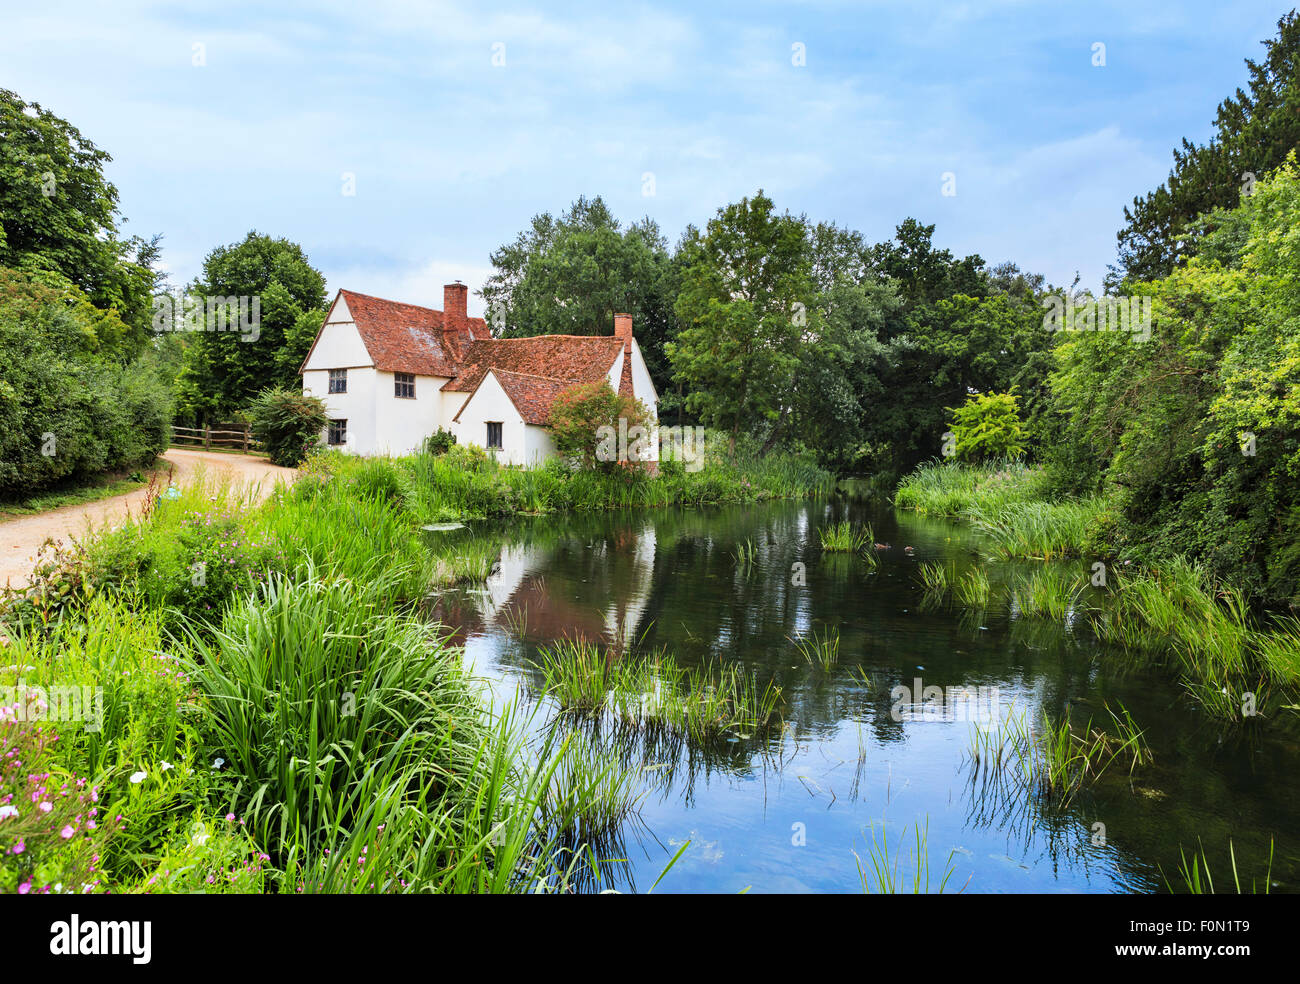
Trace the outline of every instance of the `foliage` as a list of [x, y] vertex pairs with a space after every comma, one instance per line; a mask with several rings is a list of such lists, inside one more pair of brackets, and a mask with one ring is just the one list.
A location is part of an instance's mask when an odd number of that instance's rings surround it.
[[630, 313], [640, 347], [655, 385], [662, 390], [669, 382], [663, 347], [674, 326], [672, 308], [679, 270], [656, 223], [648, 217], [623, 229], [599, 196], [592, 199], [581, 197], [556, 219], [549, 212], [535, 215], [526, 231], [490, 255], [496, 271], [486, 282], [482, 294], [487, 303], [489, 326], [495, 335], [508, 338], [542, 334], [609, 335], [615, 313]]
[[435, 456], [445, 454], [456, 445], [456, 439], [453, 433], [439, 426], [437, 431], [427, 436], [422, 443], [421, 448], [423, 453]]
[[15, 268], [53, 286], [83, 292], [90, 302], [126, 326], [125, 345], [129, 355], [137, 355], [148, 341], [152, 294], [161, 278], [152, 268], [158, 256], [158, 241], [119, 238], [118, 192], [102, 173], [111, 156], [86, 138], [78, 129], [37, 103], [28, 104], [11, 91], [0, 89], [0, 267]]
[[977, 462], [988, 460], [1019, 457], [1024, 452], [1024, 432], [1020, 418], [1018, 401], [1015, 393], [981, 393], [971, 395], [963, 406], [949, 411], [953, 413], [951, 424], [956, 454], [961, 460]]
[[158, 378], [143, 363], [120, 361], [127, 348], [127, 329], [114, 314], [98, 311], [74, 288], [54, 289], [13, 271], [0, 270], [0, 497], [25, 497], [65, 481], [83, 479], [97, 473], [151, 464], [167, 443], [171, 409], [169, 397]]
[[1069, 440], [1050, 456], [1054, 483], [1060, 491], [1105, 487], [1113, 492], [1120, 513], [1108, 537], [1110, 550], [1155, 566], [1183, 554], [1265, 601], [1284, 602], [1300, 597], [1300, 560], [1293, 546], [1300, 503], [1300, 357], [1296, 339], [1300, 315], [1300, 256], [1289, 244], [1300, 216], [1300, 177], [1292, 161], [1267, 178], [1201, 242], [1200, 254], [1148, 290], [1154, 295], [1154, 326], [1149, 342], [1113, 332], [1072, 332], [1057, 349], [1058, 365], [1051, 378], [1056, 414], [1068, 424]]
[[259, 300], [260, 324], [248, 332], [205, 330], [190, 334], [184, 356], [184, 366], [177, 381], [178, 415], [193, 421], [222, 419], [243, 408], [265, 389], [301, 389], [300, 369], [325, 317], [325, 281], [298, 244], [250, 231], [242, 242], [216, 248], [205, 257], [202, 276], [188, 288], [190, 294], [206, 298], [247, 298], [251, 315], [253, 297]]
[[739, 432], [777, 419], [784, 394], [789, 391], [799, 359], [799, 343], [805, 329], [815, 333], [820, 315], [812, 304], [814, 291], [803, 223], [789, 215], [776, 215], [772, 200], [759, 191], [754, 197], [721, 208], [702, 234], [694, 233], [683, 244], [685, 268], [675, 310], [684, 327], [666, 349], [676, 379], [687, 389], [686, 406], [708, 426], [729, 430], [733, 441]]
[[[604, 466], [606, 470], [619, 467], [617, 442], [619, 434], [626, 434], [629, 447], [628, 458], [632, 461], [642, 460], [634, 446], [638, 441], [638, 433], [632, 429], [639, 428], [639, 442], [646, 452], [650, 450], [652, 417], [644, 404], [632, 397], [617, 395], [606, 378], [597, 381], [575, 385], [558, 394], [552, 404], [548, 424], [558, 454], [589, 470]], [[609, 446], [612, 433], [615, 446], [611, 455]]]
[[1174, 151], [1174, 166], [1165, 182], [1154, 191], [1133, 199], [1132, 208], [1125, 207], [1126, 225], [1118, 232], [1118, 267], [1111, 270], [1112, 286], [1122, 281], [1129, 284], [1166, 277], [1201, 248], [1202, 237], [1219, 223], [1214, 216], [1240, 205], [1250, 194], [1255, 181], [1284, 162], [1289, 152], [1300, 143], [1300, 120], [1293, 109], [1300, 94], [1300, 19], [1293, 10], [1278, 20], [1278, 35], [1264, 42], [1267, 54], [1262, 61], [1246, 60], [1249, 81], [1219, 105], [1210, 142], [1199, 145], [1184, 139], [1181, 148]]
[[301, 464], [311, 448], [320, 443], [321, 435], [328, 423], [328, 413], [324, 402], [321, 398], [303, 393], [301, 389], [287, 389], [267, 388], [249, 406], [253, 434], [263, 445], [273, 463], [287, 467], [295, 467]]

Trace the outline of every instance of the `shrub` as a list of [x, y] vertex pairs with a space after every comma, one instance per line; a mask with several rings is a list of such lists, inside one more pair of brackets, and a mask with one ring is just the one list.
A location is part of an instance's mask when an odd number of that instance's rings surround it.
[[963, 406], [957, 409], [947, 408], [953, 415], [951, 422], [957, 456], [966, 461], [978, 462], [990, 459], [1019, 457], [1024, 451], [1025, 432], [1020, 419], [1018, 401], [1015, 393], [985, 393], [971, 395]]
[[[619, 434], [626, 434], [629, 447], [636, 441], [632, 428], [641, 427], [646, 433], [639, 439], [648, 448], [651, 437], [648, 431], [651, 420], [647, 407], [632, 397], [620, 397], [605, 379], [595, 382], [576, 385], [561, 392], [553, 402], [548, 423], [558, 454], [581, 464], [583, 468], [594, 469], [601, 464], [612, 465], [623, 450], [617, 446]], [[610, 433], [614, 436], [611, 454]], [[636, 457], [632, 451], [628, 457]]]
[[296, 467], [303, 462], [310, 448], [318, 443], [321, 433], [328, 423], [328, 416], [324, 402], [318, 397], [307, 395], [298, 390], [269, 388], [261, 393], [250, 406], [254, 437], [261, 441], [273, 463], [285, 467]]
[[440, 426], [436, 432], [427, 436], [422, 443], [422, 449], [423, 453], [437, 456], [447, 453], [456, 443], [455, 435]]
[[170, 396], [153, 371], [141, 362], [124, 362], [116, 340], [125, 329], [115, 315], [94, 309], [75, 288], [55, 289], [0, 268], [0, 497], [23, 497], [62, 482], [79, 480], [106, 469], [122, 469], [151, 463], [166, 445], [171, 412]]

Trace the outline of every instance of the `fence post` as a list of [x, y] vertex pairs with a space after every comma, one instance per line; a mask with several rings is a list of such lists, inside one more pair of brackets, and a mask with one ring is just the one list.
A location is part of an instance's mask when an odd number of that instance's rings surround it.
[[243, 432], [243, 453], [247, 456], [249, 448], [249, 430], [248, 425], [245, 425]]
[[205, 450], [210, 450], [211, 434], [210, 426], [205, 424], [204, 431], [204, 446]]

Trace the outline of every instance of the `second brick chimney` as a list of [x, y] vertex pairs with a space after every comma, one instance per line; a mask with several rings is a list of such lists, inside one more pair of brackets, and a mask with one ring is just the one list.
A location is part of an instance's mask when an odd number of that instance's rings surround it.
[[471, 341], [469, 330], [467, 309], [468, 287], [460, 282], [444, 285], [443, 329], [445, 337], [461, 352]]
[[632, 339], [632, 314], [620, 313], [614, 314], [614, 335], [624, 341], [624, 348], [625, 352], [630, 352]]

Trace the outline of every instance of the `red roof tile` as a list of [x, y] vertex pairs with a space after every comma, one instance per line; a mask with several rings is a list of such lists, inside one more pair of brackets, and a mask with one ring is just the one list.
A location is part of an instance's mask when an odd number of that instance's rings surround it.
[[483, 318], [468, 318], [469, 340], [466, 345], [455, 331], [444, 331], [444, 312], [340, 289], [339, 296], [344, 300], [376, 369], [449, 378], [442, 390], [474, 394], [490, 369], [527, 423], [546, 424], [554, 398], [562, 391], [578, 383], [598, 381], [607, 375], [620, 351], [625, 353], [620, 392], [632, 393], [630, 325], [627, 339], [611, 336], [545, 335], [511, 339], [492, 339]]
[[[459, 370], [462, 354], [453, 337], [449, 338], [443, 331], [443, 311], [392, 301], [341, 289], [338, 294], [344, 301], [375, 367], [380, 370], [453, 378]], [[485, 320], [471, 317], [468, 322], [472, 338], [488, 335]]]
[[[548, 378], [493, 368], [490, 372], [498, 381], [526, 423], [541, 425], [548, 423], [552, 404], [560, 393], [576, 384], [573, 380]], [[482, 378], [486, 380], [486, 371]], [[459, 420], [459, 411], [455, 419]]]
[[567, 380], [569, 384], [599, 380], [607, 374], [624, 342], [612, 336], [540, 335], [525, 338], [477, 340], [470, 345], [459, 374], [442, 387], [449, 392], [471, 392], [476, 389], [489, 368], [550, 379]]

